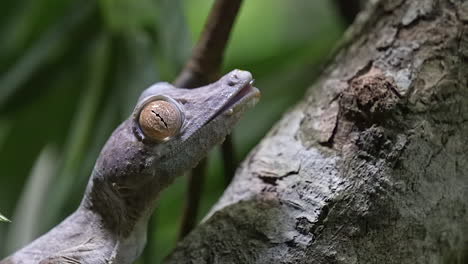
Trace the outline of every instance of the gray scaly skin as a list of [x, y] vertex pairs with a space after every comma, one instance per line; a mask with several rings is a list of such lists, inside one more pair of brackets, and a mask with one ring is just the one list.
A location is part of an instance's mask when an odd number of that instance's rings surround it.
[[[102, 150], [96, 163], [82, 201], [78, 209], [55, 228], [4, 260], [0, 264], [65, 263], [84, 263], [88, 264], [117, 263], [121, 264], [132, 263], [141, 253], [145, 245], [148, 220], [154, 209], [159, 193], [171, 183], [175, 177], [192, 168], [217, 144], [221, 143], [245, 110], [253, 106], [258, 101], [259, 91], [251, 85], [252, 77], [249, 72], [234, 70], [212, 84], [194, 89], [177, 88], [167, 83], [158, 83], [145, 90], [140, 97], [133, 114], [114, 131]], [[158, 95], [172, 98], [182, 106], [185, 117], [185, 121], [179, 133], [167, 141], [158, 143], [149, 139], [139, 127], [138, 114], [143, 103]]]

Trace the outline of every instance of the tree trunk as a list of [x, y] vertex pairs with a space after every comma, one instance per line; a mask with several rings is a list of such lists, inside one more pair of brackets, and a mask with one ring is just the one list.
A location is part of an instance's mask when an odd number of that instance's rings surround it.
[[166, 263], [467, 263], [468, 239], [468, 2], [460, 0], [390, 0], [374, 2], [358, 17], [334, 59], [298, 105], [288, 112], [250, 154], [237, 171], [235, 178], [205, 221], [182, 241], [168, 258]]

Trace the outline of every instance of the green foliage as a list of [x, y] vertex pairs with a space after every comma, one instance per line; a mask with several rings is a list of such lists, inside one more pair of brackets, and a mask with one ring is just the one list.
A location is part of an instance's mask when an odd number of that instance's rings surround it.
[[115, 32], [126, 33], [140, 30], [145, 27], [150, 27], [154, 26], [155, 19], [154, 18], [157, 8], [155, 2], [150, 0], [140, 0], [136, 1], [132, 0], [100, 0], [99, 2], [102, 15], [110, 31]]
[[[107, 0], [91, 1], [69, 0], [20, 0], [0, 2], [0, 138], [0, 209], [14, 220], [10, 225], [0, 225], [0, 259], [30, 241], [56, 224], [74, 210], [79, 203], [96, 158], [103, 144], [115, 127], [129, 115], [140, 92], [155, 81], [172, 81], [181, 68], [201, 30], [213, 0]], [[236, 67], [252, 71], [262, 92], [262, 99], [258, 106], [241, 121], [234, 133], [238, 157], [242, 158], [252, 148], [284, 111], [301, 97], [305, 89], [313, 80], [316, 65], [323, 61], [341, 33], [342, 28], [327, 1], [292, 0], [257, 0], [245, 1], [234, 30], [224, 63], [224, 73]], [[181, 215], [186, 179], [181, 176], [171, 188], [164, 192], [154, 218], [155, 231], [149, 236], [157, 250], [150, 249], [153, 253], [146, 256], [145, 262], [157, 263], [174, 247]], [[200, 219], [223, 192], [224, 182], [218, 150], [210, 154], [208, 178], [205, 182]], [[5, 221], [4, 216], [0, 215], [0, 221]]]

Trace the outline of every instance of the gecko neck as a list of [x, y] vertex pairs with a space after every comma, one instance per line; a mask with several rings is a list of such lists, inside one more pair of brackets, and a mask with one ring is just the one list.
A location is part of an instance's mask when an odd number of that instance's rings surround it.
[[[94, 235], [99, 234], [100, 238], [97, 240], [102, 240], [107, 248], [105, 251], [110, 252], [108, 258], [114, 259], [114, 263], [133, 263], [141, 254], [145, 246], [147, 239], [147, 228], [150, 217], [153, 210], [152, 208], [141, 213], [139, 218], [132, 222], [131, 228], [123, 222], [125, 232], [119, 232], [120, 227], [115, 225], [115, 229], [109, 229], [108, 221], [115, 216], [107, 215], [89, 208], [87, 201], [90, 201], [85, 198], [80, 206], [74, 214], [78, 216], [86, 214], [87, 215], [88, 222], [82, 224], [89, 225], [91, 221], [93, 226], [95, 226]], [[83, 230], [87, 226], [78, 227], [77, 225], [76, 230]]]

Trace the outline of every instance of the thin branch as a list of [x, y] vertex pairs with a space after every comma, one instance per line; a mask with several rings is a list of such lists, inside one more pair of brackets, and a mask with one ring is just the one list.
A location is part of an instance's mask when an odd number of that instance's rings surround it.
[[211, 10], [203, 31], [190, 59], [174, 82], [175, 86], [179, 87], [192, 88], [205, 85], [215, 80], [219, 77], [219, 73], [224, 53], [234, 21], [241, 5], [242, 0], [216, 0]]
[[182, 221], [179, 233], [179, 240], [185, 237], [193, 228], [196, 224], [198, 215], [198, 210], [200, 202], [205, 176], [206, 167], [207, 159], [203, 159], [198, 166], [194, 168], [189, 176], [188, 188], [188, 192], [186, 196], [186, 200], [183, 214]]
[[235, 153], [235, 147], [234, 149], [233, 139], [232, 135], [228, 135], [225, 141], [222, 146], [222, 156], [224, 168], [225, 182], [226, 186], [230, 184], [234, 175], [237, 165], [237, 161]]
[[[178, 87], [193, 88], [205, 85], [214, 81], [219, 77], [220, 70], [224, 54], [234, 22], [243, 0], [217, 0], [211, 10], [203, 31], [190, 59], [174, 82], [174, 85]], [[187, 196], [179, 238], [179, 240], [192, 230], [196, 223], [197, 215], [206, 166], [206, 160], [204, 160], [190, 173]], [[225, 152], [223, 147], [223, 153]]]

